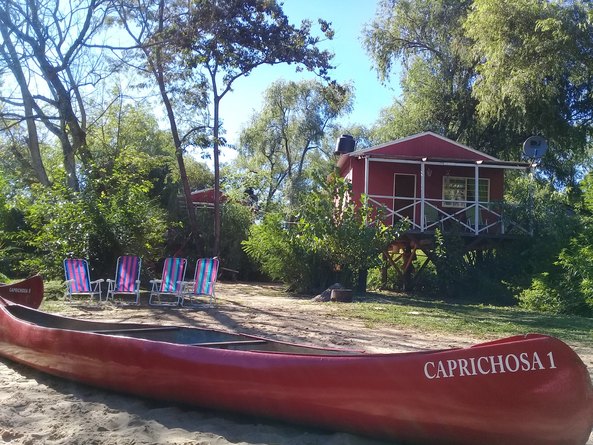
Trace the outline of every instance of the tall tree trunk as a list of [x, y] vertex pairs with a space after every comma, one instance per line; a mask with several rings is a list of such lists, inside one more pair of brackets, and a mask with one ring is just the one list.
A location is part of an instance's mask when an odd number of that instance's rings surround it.
[[[165, 81], [161, 59], [160, 48], [156, 46], [154, 56], [154, 65], [151, 67], [157, 81], [162, 100], [166, 110], [170, 126], [172, 136], [175, 148], [175, 152], [180, 174], [188, 216], [192, 237], [197, 245], [199, 229], [195, 211], [191, 197], [191, 193], [183, 156], [183, 149], [176, 122], [174, 111], [166, 89]], [[164, 0], [160, 0], [159, 5], [159, 32], [163, 32], [163, 21], [165, 6]], [[149, 52], [145, 48], [145, 53], [149, 62], [151, 59]]]
[[[221, 98], [215, 94], [214, 99], [214, 126], [213, 130], [214, 144], [213, 152], [214, 172], [214, 238], [213, 255], [218, 257], [220, 253], [221, 219], [220, 196], [220, 177], [219, 154], [219, 107]], [[214, 91], [216, 91], [216, 86], [214, 86]]]
[[20, 65], [16, 51], [5, 26], [0, 26], [0, 32], [4, 40], [4, 44], [8, 51], [8, 55], [4, 50], [0, 50], [11, 71], [15, 77], [21, 91], [22, 96], [28, 135], [28, 147], [31, 158], [31, 165], [37, 178], [42, 185], [49, 186], [50, 182], [43, 164], [39, 146], [39, 140], [36, 125], [34, 118], [33, 99], [28, 87], [27, 81]]

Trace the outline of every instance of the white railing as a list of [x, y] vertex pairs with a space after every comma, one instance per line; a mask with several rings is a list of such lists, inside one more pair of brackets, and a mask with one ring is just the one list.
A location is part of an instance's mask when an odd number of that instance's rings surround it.
[[[434, 232], [437, 228], [444, 231], [457, 229], [467, 233], [471, 233], [475, 235], [488, 234], [530, 234], [521, 224], [511, 220], [508, 216], [509, 210], [513, 208], [510, 204], [497, 202], [455, 201], [455, 203], [464, 207], [443, 207], [444, 202], [448, 200], [426, 198], [422, 199], [407, 197], [380, 195], [368, 195], [368, 202], [378, 208], [382, 208], [382, 219], [394, 223], [401, 220], [405, 220], [410, 224], [409, 231]], [[397, 200], [402, 206], [395, 210], [393, 203]], [[389, 206], [386, 202], [390, 202]]]

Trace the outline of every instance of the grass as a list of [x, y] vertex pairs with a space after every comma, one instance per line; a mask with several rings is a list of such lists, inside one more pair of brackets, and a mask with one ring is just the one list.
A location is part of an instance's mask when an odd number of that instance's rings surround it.
[[485, 305], [452, 303], [440, 301], [433, 301], [403, 296], [384, 294], [371, 294], [355, 303], [340, 306], [339, 311], [340, 315], [364, 320], [370, 326], [378, 324], [389, 325], [427, 332], [465, 335], [480, 338], [498, 338], [517, 334], [538, 333], [550, 335], [572, 343], [578, 343], [589, 347], [593, 338], [593, 319], [575, 316], [554, 315], [528, 311], [515, 307], [501, 307]]

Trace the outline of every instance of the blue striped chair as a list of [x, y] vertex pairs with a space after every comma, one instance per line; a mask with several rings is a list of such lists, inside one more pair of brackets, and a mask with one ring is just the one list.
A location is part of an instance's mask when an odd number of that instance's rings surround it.
[[185, 276], [187, 261], [185, 258], [170, 257], [165, 259], [163, 267], [162, 277], [160, 280], [156, 279], [150, 281], [152, 286], [149, 298], [149, 305], [158, 306], [176, 306], [180, 304], [182, 296], [181, 291]]
[[94, 296], [97, 296], [100, 303], [101, 299], [101, 284], [104, 280], [102, 279], [91, 281], [89, 272], [88, 261], [84, 259], [65, 259], [63, 263], [64, 265], [66, 290], [65, 294], [65, 298], [70, 301], [73, 301], [73, 296], [84, 295], [88, 295], [91, 302]]
[[219, 261], [217, 257], [211, 258], [202, 258], [197, 261], [194, 277], [192, 282], [186, 282], [182, 290], [181, 301], [182, 306], [186, 305], [196, 307], [204, 304], [199, 301], [199, 296], [207, 296], [209, 299], [209, 304], [216, 303], [215, 284], [216, 284], [219, 265]]

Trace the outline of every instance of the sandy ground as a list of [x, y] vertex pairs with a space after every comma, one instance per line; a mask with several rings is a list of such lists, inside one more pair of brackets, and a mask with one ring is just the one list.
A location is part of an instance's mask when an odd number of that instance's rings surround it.
[[[45, 375], [0, 358], [0, 443], [25, 444], [94, 444], [128, 445], [151, 444], [208, 445], [244, 444], [251, 445], [384, 445], [388, 443], [348, 434], [323, 431], [231, 414], [176, 406], [113, 393]], [[336, 303], [318, 303], [305, 299], [286, 297], [278, 286], [218, 283], [219, 304], [216, 308], [197, 310], [170, 308], [149, 308], [145, 303], [138, 307], [116, 307], [112, 305], [73, 305], [64, 313], [81, 318], [142, 322], [161, 322], [212, 327], [316, 345], [362, 349], [375, 352], [394, 352], [465, 346], [481, 341], [477, 339], [423, 333], [378, 326], [368, 329], [361, 321], [336, 317]], [[593, 346], [575, 348], [590, 370], [593, 370]], [[586, 444], [593, 445], [593, 436]]]

